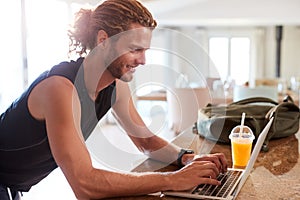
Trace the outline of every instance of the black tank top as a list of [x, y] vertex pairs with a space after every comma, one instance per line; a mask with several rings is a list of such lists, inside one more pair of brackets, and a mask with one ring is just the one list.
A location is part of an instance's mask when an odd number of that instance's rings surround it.
[[82, 62], [84, 58], [79, 58], [77, 61], [63, 62], [55, 66], [49, 71], [42, 73], [18, 99], [14, 101], [11, 105], [0, 117], [0, 183], [19, 191], [28, 191], [32, 186], [36, 184], [44, 178], [57, 167], [51, 152], [46, 131], [45, 121], [36, 120], [29, 112], [28, 107], [28, 97], [34, 87], [42, 81], [51, 76], [62, 76], [70, 80], [76, 88], [78, 93], [81, 105], [81, 127], [84, 139], [87, 139], [101, 118], [102, 118], [115, 102], [115, 82], [101, 91], [98, 95], [95, 102], [90, 99], [85, 86], [83, 77], [84, 73]]

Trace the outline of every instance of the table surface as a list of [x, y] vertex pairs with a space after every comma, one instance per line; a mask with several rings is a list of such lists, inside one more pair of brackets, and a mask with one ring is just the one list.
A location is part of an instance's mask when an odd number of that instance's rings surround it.
[[[300, 146], [299, 142], [300, 136], [300, 131], [296, 134], [288, 137], [270, 141], [269, 146], [269, 151], [265, 153], [261, 151], [258, 157], [253, 170], [249, 176], [238, 196], [236, 200], [245, 200], [249, 199], [253, 200], [270, 199], [275, 200], [284, 199], [293, 200], [300, 199], [300, 167], [299, 154]], [[184, 148], [191, 148], [197, 151], [206, 152], [223, 152], [226, 156], [230, 164], [231, 162], [231, 156], [230, 145], [216, 144], [210, 141], [205, 140], [192, 132], [192, 128], [190, 128], [178, 135], [173, 142], [174, 143]], [[136, 167], [133, 171], [137, 172], [154, 171], [173, 171], [177, 169], [176, 166], [166, 166], [162, 163], [148, 159], [140, 165]], [[141, 199], [146, 200], [182, 200], [188, 198], [183, 198], [167, 196], [161, 196], [159, 192], [155, 194], [131, 197], [124, 197], [112, 198], [110, 199], [127, 200], [137, 200]]]

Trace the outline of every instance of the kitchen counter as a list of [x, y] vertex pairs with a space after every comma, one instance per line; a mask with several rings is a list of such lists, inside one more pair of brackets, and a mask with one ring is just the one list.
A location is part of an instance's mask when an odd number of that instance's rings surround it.
[[[260, 152], [259, 156], [252, 171], [237, 198], [237, 200], [245, 200], [249, 199], [254, 200], [268, 199], [273, 200], [292, 200], [300, 199], [300, 169], [299, 154], [300, 146], [299, 142], [300, 136], [300, 131], [296, 134], [282, 139], [271, 140], [269, 144], [269, 152]], [[212, 153], [217, 152], [223, 152], [228, 160], [229, 164], [231, 164], [231, 154], [230, 145], [216, 144], [210, 141], [205, 140], [192, 132], [191, 128], [178, 135], [173, 142], [178, 145], [184, 148], [191, 148], [195, 150], [207, 151], [211, 150]], [[137, 172], [150, 171], [168, 171], [177, 170], [176, 166], [165, 166], [164, 164], [148, 159], [133, 170]], [[140, 199], [147, 200], [182, 200], [186, 198], [183, 198], [167, 196], [163, 196], [159, 193], [133, 197], [114, 198], [114, 199], [125, 200], [136, 200]]]

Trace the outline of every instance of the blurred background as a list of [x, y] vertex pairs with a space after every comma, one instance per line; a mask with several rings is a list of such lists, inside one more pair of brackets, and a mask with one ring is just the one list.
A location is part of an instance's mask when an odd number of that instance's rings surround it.
[[[296, 0], [283, 1], [279, 0], [246, 0], [242, 1], [236, 0], [188, 0], [184, 1], [174, 0], [142, 0], [145, 6], [152, 12], [158, 23], [161, 30], [157, 30], [156, 40], [161, 48], [176, 51], [193, 61], [193, 65], [200, 71], [207, 86], [210, 78], [220, 79], [225, 87], [236, 85], [248, 84], [254, 86], [261, 84], [278, 84], [280, 92], [285, 92], [286, 89], [296, 89], [300, 74], [300, 14], [298, 10], [300, 6], [300, 2]], [[69, 42], [66, 31], [73, 18], [73, 14], [81, 7], [89, 8], [98, 5], [102, 1], [90, 0], [12, 0], [3, 1], [0, 10], [0, 23], [1, 29], [0, 36], [2, 61], [0, 65], [0, 110], [3, 111], [10, 103], [14, 99], [43, 71], [62, 61], [72, 59], [67, 56]], [[139, 88], [138, 94], [142, 95], [159, 90], [165, 90], [158, 84], [147, 84], [140, 88], [147, 76], [153, 77], [153, 82], [164, 84], [168, 82], [174, 82], [185, 77], [186, 85], [194, 87], [203, 84], [195, 74], [187, 62], [163, 51], [148, 51], [147, 60], [176, 70], [175, 77], [170, 77], [168, 73], [164, 68], [151, 70], [140, 74], [132, 84]], [[185, 42], [188, 39], [202, 48], [204, 52], [194, 51], [190, 44]]]
[[[265, 95], [270, 93], [269, 97], [280, 100], [286, 94], [290, 94], [295, 99], [299, 99], [300, 71], [300, 0], [200, 0], [140, 0], [151, 11], [158, 24], [153, 39], [153, 45], [146, 55], [147, 64], [137, 70], [135, 78], [130, 84], [137, 108], [148, 126], [155, 132], [167, 127], [174, 131], [179, 132], [192, 124], [197, 118], [197, 110], [210, 102], [225, 103], [247, 97], [245, 88], [257, 89], [254, 94]], [[93, 0], [5, 0], [1, 2], [0, 13], [0, 53], [2, 60], [0, 64], [0, 112], [4, 111], [29, 85], [39, 74], [62, 61], [76, 59], [76, 57], [68, 57], [68, 43], [67, 30], [73, 19], [74, 13], [81, 8], [93, 8], [103, 1]], [[39, 199], [49, 188], [54, 187], [57, 192], [60, 188], [65, 194], [65, 199], [70, 199], [74, 197], [60, 171], [55, 171], [50, 179], [43, 181], [37, 189], [27, 195], [27, 199]], [[114, 125], [115, 121], [109, 113], [101, 122], [105, 125]], [[87, 142], [91, 146], [95, 145], [91, 141]], [[49, 194], [49, 199], [56, 199]], [[133, 168], [133, 164], [125, 169]], [[124, 146], [131, 146], [125, 142]]]

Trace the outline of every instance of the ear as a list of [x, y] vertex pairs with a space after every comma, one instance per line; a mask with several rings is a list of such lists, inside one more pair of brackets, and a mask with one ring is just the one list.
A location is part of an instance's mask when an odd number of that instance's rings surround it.
[[98, 44], [103, 43], [103, 45], [104, 45], [103, 41], [104, 42], [108, 37], [107, 33], [103, 30], [99, 30], [97, 34], [97, 45], [100, 45]]

